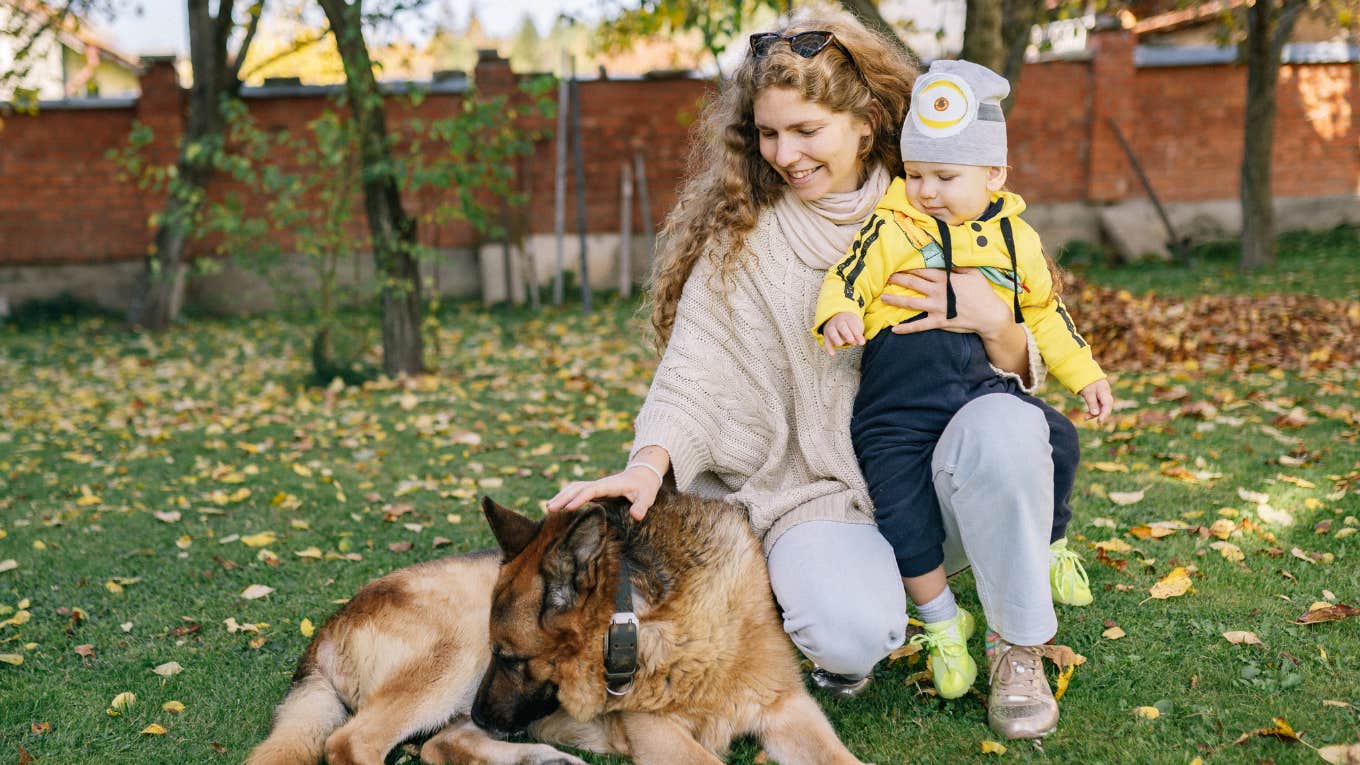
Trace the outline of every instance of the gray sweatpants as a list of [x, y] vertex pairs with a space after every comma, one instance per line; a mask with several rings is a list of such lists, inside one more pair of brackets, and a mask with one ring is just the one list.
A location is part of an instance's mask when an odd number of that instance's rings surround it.
[[[944, 430], [933, 456], [932, 473], [945, 527], [944, 566], [950, 574], [971, 566], [987, 625], [1009, 643], [1037, 646], [1053, 637], [1057, 626], [1048, 580], [1050, 535], [1053, 513], [1053, 473], [1047, 423], [1039, 409], [1013, 396], [998, 394], [979, 397], [961, 408]], [[852, 677], [865, 676], [879, 660], [903, 643], [906, 627], [906, 598], [892, 548], [873, 525], [818, 521], [799, 524], [778, 538], [767, 557], [772, 586], [784, 614], [784, 628], [801, 651], [823, 669]]]

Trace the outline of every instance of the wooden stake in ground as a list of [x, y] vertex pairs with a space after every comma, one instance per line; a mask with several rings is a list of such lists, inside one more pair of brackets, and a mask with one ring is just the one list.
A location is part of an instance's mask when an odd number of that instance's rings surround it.
[[575, 64], [573, 58], [570, 88], [570, 108], [572, 151], [572, 159], [574, 166], [575, 195], [580, 253], [580, 277], [584, 313], [589, 314], [592, 309], [592, 294], [589, 276], [586, 237], [586, 209], [585, 184], [580, 116], [580, 98], [579, 83], [575, 75]]
[[502, 209], [502, 220], [503, 236], [502, 243], [504, 276], [505, 300], [507, 308], [513, 306], [515, 293], [514, 269], [510, 237], [510, 218], [508, 210]]
[[633, 182], [631, 166], [625, 161], [621, 166], [621, 210], [620, 229], [621, 235], [619, 265], [619, 289], [621, 298], [631, 297], [632, 278], [631, 271], [632, 252]]
[[[554, 197], [554, 227], [556, 255], [553, 289], [553, 304], [558, 306], [562, 305], [564, 286], [564, 247], [567, 157], [567, 124], [570, 96], [569, 80], [564, 76], [559, 81], [558, 92], [557, 132], [555, 138], [556, 151]], [[567, 58], [564, 51], [562, 58], [562, 69], [565, 76], [568, 67]]]
[[642, 231], [646, 239], [646, 249], [649, 273], [655, 248], [655, 234], [651, 214], [645, 162], [643, 153], [639, 150], [634, 152], [634, 174], [642, 222]]

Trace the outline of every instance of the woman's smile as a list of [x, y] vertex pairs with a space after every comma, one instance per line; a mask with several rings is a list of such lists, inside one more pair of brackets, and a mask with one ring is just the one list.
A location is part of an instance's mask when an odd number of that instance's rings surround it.
[[860, 156], [861, 143], [871, 132], [868, 123], [843, 112], [834, 112], [819, 104], [807, 100], [794, 89], [774, 86], [761, 92], [754, 99], [753, 109], [761, 156], [789, 185], [802, 200], [812, 201], [831, 193], [852, 191], [859, 186], [863, 168]]

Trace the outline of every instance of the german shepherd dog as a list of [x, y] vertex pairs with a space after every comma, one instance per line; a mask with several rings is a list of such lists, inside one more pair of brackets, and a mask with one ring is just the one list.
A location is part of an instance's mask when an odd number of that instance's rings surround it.
[[[740, 509], [725, 503], [664, 492], [641, 523], [629, 519], [627, 502], [611, 501], [534, 521], [483, 498], [483, 509], [503, 553], [480, 552], [409, 566], [367, 584], [319, 630], [301, 658], [290, 690], [277, 709], [271, 735], [250, 754], [245, 765], [315, 765], [323, 755], [329, 765], [381, 765], [393, 746], [429, 735], [419, 752], [423, 763], [510, 765], [586, 765], [551, 744], [628, 757], [640, 765], [720, 765], [734, 737], [755, 736], [773, 761], [787, 765], [862, 765], [841, 742], [804, 685], [795, 651], [781, 626], [760, 547]], [[630, 680], [620, 677], [617, 656], [606, 640], [636, 649]], [[502, 741], [506, 732], [526, 731], [537, 744]]]

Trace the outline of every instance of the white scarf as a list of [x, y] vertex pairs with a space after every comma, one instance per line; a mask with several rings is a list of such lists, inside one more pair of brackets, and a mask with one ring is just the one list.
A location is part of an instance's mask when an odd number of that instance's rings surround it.
[[882, 166], [875, 165], [863, 185], [854, 191], [829, 193], [811, 202], [802, 201], [790, 188], [773, 204], [775, 216], [793, 251], [806, 265], [822, 270], [828, 269], [842, 258], [858, 231], [888, 187], [891, 178]]

